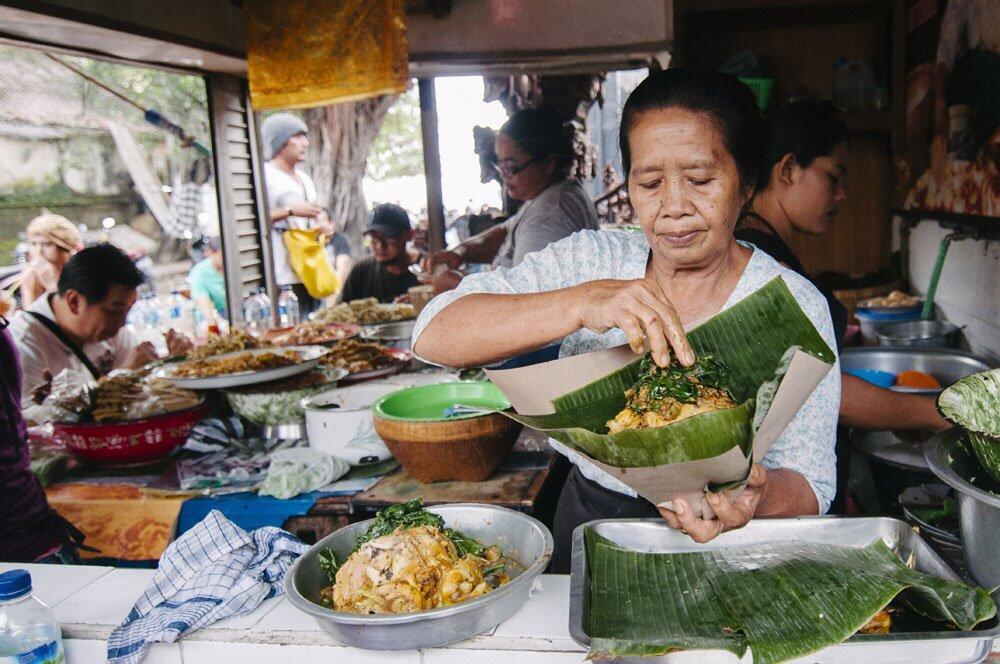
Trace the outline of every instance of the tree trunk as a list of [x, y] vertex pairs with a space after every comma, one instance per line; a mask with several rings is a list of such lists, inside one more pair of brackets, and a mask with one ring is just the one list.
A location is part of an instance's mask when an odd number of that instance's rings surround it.
[[309, 129], [310, 148], [308, 162], [312, 177], [316, 184], [319, 203], [330, 211], [331, 218], [348, 237], [356, 254], [361, 245], [361, 231], [367, 223], [368, 211], [362, 185], [371, 148], [388, 110], [396, 101], [398, 95], [388, 95], [357, 102], [350, 102], [306, 110], [306, 122]]

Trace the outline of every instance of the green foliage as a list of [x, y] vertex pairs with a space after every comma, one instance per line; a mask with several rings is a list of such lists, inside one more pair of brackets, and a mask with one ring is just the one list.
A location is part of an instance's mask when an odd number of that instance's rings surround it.
[[427, 525], [442, 531], [454, 544], [460, 557], [470, 555], [481, 556], [486, 547], [474, 539], [456, 530], [444, 527], [443, 517], [425, 510], [421, 499], [413, 499], [402, 503], [393, 505], [377, 512], [371, 526], [363, 533], [357, 537], [355, 550], [368, 541], [393, 533], [401, 529], [407, 529]]
[[395, 104], [390, 108], [383, 122], [378, 135], [373, 144], [367, 165], [367, 175], [376, 180], [382, 180], [398, 177], [419, 175], [423, 173], [423, 151], [420, 121], [419, 101], [416, 87], [411, 85], [409, 89], [399, 97]]
[[79, 205], [98, 204], [121, 200], [121, 196], [108, 196], [81, 194], [75, 191], [62, 182], [58, 182], [42, 185], [38, 185], [34, 183], [18, 183], [10, 194], [0, 195], [0, 208], [28, 208], [59, 207]]

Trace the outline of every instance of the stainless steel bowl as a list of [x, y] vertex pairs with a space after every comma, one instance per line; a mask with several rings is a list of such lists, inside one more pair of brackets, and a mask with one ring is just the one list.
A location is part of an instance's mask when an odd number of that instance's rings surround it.
[[[966, 376], [993, 368], [993, 364], [989, 359], [958, 350], [923, 348], [905, 348], [873, 347], [871, 348], [850, 348], [843, 350], [840, 356], [841, 369], [845, 371], [851, 369], [873, 369], [896, 374], [908, 370], [920, 371], [934, 376], [942, 386], [947, 386]], [[893, 391], [934, 395], [940, 392], [940, 389], [893, 387]]]
[[[962, 434], [957, 427], [937, 434], [930, 439], [924, 449], [925, 458], [934, 474], [954, 489], [958, 498], [960, 532], [964, 557], [970, 573], [978, 584], [987, 588], [997, 588], [1000, 584], [1000, 558], [995, 554], [1000, 548], [1000, 497], [976, 486], [971, 480], [986, 476], [971, 452], [962, 442]], [[1000, 599], [1000, 591], [994, 591], [994, 598]]]
[[399, 321], [374, 325], [367, 325], [362, 328], [360, 335], [364, 339], [378, 342], [390, 347], [405, 350], [411, 350], [411, 339], [416, 319]]
[[321, 629], [343, 644], [370, 650], [404, 650], [435, 647], [462, 640], [491, 629], [510, 617], [527, 601], [534, 580], [548, 565], [553, 549], [552, 536], [546, 527], [533, 518], [506, 508], [473, 504], [455, 504], [427, 508], [444, 518], [446, 526], [457, 529], [488, 545], [498, 545], [505, 555], [516, 559], [525, 570], [505, 585], [482, 596], [459, 604], [427, 611], [401, 614], [365, 615], [334, 611], [320, 605], [320, 590], [329, 583], [318, 563], [317, 556], [322, 548], [330, 548], [344, 561], [353, 549], [357, 535], [369, 527], [370, 521], [353, 524], [322, 539], [298, 559], [286, 575], [285, 590], [293, 606], [314, 618]]
[[940, 321], [920, 320], [914, 321], [883, 323], [876, 326], [879, 346], [906, 347], [955, 348], [958, 344], [961, 328], [951, 323]]

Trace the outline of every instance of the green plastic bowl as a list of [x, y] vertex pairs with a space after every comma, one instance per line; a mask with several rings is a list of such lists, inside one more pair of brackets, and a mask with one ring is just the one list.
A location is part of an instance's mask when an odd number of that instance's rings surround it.
[[509, 401], [495, 385], [487, 381], [470, 381], [437, 384], [403, 389], [381, 398], [372, 404], [372, 410], [375, 416], [388, 420], [418, 422], [434, 422], [460, 420], [481, 417], [485, 413], [465, 413], [446, 418], [444, 414], [447, 409], [456, 404], [481, 408], [488, 410], [505, 410], [511, 407]]

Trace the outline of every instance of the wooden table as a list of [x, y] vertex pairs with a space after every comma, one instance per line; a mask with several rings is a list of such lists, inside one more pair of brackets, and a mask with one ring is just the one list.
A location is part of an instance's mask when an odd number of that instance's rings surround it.
[[511, 455], [491, 477], [481, 482], [444, 482], [425, 484], [414, 479], [402, 468], [384, 478], [371, 488], [352, 497], [321, 498], [306, 516], [289, 519], [283, 526], [304, 541], [312, 543], [348, 524], [370, 518], [381, 508], [420, 497], [426, 505], [447, 504], [470, 502], [501, 506], [534, 516], [550, 527], [552, 515], [569, 467], [561, 456], [549, 450], [544, 437], [527, 429], [519, 438]]

